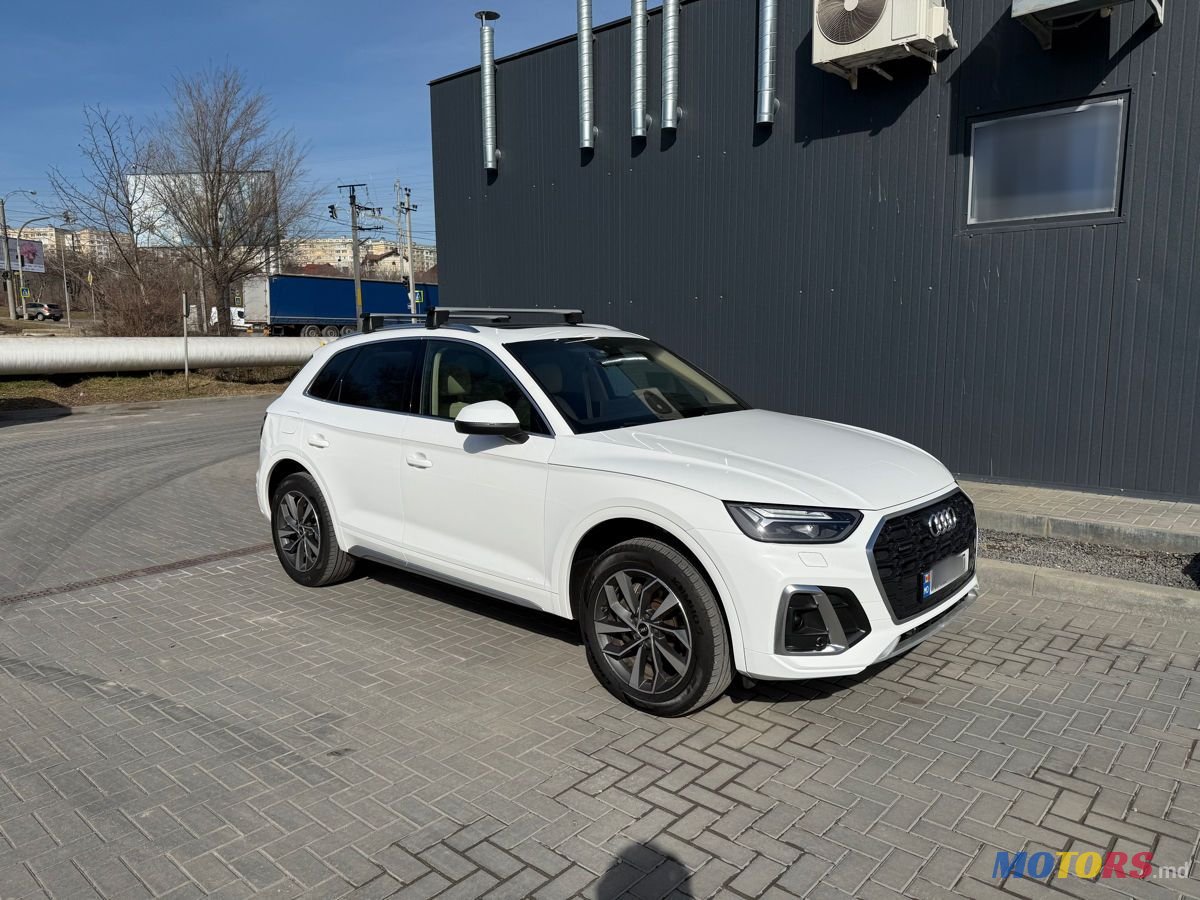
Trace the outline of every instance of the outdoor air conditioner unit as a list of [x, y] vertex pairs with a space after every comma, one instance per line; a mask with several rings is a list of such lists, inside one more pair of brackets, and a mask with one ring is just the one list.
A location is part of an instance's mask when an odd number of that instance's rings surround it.
[[[1114, 7], [1134, 0], [1013, 0], [1012, 17], [1022, 22], [1036, 35], [1044, 49], [1051, 49], [1054, 31], [1064, 27], [1071, 27], [1071, 20], [1097, 13], [1103, 16], [1110, 16]], [[1165, 22], [1165, 0], [1147, 0], [1159, 26]]]
[[881, 66], [888, 61], [914, 56], [926, 59], [936, 72], [938, 51], [957, 48], [944, 0], [814, 0], [813, 61], [819, 68], [847, 78], [856, 89], [860, 69], [868, 68], [891, 80]]

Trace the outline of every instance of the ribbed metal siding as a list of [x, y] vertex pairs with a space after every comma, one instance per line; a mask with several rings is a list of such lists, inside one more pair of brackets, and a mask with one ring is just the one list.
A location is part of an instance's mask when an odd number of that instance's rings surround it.
[[[797, 2], [780, 21], [778, 87], [782, 105], [770, 135], [755, 132], [745, 113], [755, 88], [755, 5], [733, 0], [685, 2], [680, 103], [688, 112], [687, 127], [665, 137], [655, 123], [641, 152], [628, 138], [629, 36], [626, 24], [596, 29], [596, 122], [604, 136], [584, 166], [576, 145], [574, 39], [501, 62], [500, 117], [506, 123], [505, 170], [489, 185], [478, 167], [478, 74], [467, 73], [432, 86], [439, 269], [447, 303], [580, 304], [591, 316], [651, 334], [700, 363], [758, 405], [863, 425], [900, 436], [930, 450], [961, 474], [1200, 498], [1200, 203], [1200, 119], [1196, 111], [1200, 53], [1200, 9], [1177, 2], [1164, 30], [1147, 27], [1148, 6], [1129, 3], [1043, 53], [1027, 30], [1009, 19], [1009, 0], [953, 3], [951, 17], [962, 48], [948, 56], [935, 77], [916, 61], [896, 64], [891, 85], [866, 72], [859, 92], [811, 67], [811, 3]], [[1121, 223], [977, 232], [965, 230], [968, 118], [1121, 91], [1132, 93]], [[651, 73], [660, 67], [661, 15], [651, 10], [648, 39]], [[651, 79], [651, 106], [661, 88]]]

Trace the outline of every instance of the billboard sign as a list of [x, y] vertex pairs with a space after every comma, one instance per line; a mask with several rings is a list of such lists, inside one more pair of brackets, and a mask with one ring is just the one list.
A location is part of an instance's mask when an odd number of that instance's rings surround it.
[[[127, 188], [132, 205], [138, 246], [150, 247], [180, 247], [191, 243], [187, 221], [203, 222], [213, 202], [208, 195], [213, 179], [198, 173], [174, 174], [139, 174], [127, 176]], [[238, 232], [240, 222], [260, 216], [277, 216], [274, 174], [269, 171], [248, 171], [237, 173], [225, 173], [220, 180], [223, 199], [220, 205], [220, 220], [231, 222], [231, 231]]]
[[14, 272], [23, 267], [24, 271], [31, 273], [45, 273], [45, 261], [43, 243], [38, 241], [8, 237], [7, 241], [8, 259], [9, 268]]

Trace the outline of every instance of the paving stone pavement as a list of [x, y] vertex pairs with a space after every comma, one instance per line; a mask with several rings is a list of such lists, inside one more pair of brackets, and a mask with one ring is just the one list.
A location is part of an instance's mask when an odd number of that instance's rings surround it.
[[[991, 878], [996, 850], [1153, 851], [1155, 867], [1195, 861], [1200, 833], [1200, 619], [1027, 600], [991, 591], [940, 635], [903, 657], [851, 679], [735, 688], [698, 715], [656, 720], [617, 703], [594, 682], [571, 624], [377, 566], [350, 583], [314, 592], [292, 584], [268, 553], [261, 553], [0, 605], [0, 897], [568, 897], [1033, 897], [1200, 897], [1200, 877], [1108, 880]], [[220, 547], [207, 533], [176, 545], [170, 526], [186, 516], [162, 502], [145, 506], [143, 561], [183, 547], [182, 559]], [[122, 465], [118, 436], [100, 463], [86, 441], [78, 444], [117, 502], [134, 487], [103, 468]], [[208, 473], [214, 506], [252, 507], [246, 481]], [[0, 499], [19, 519], [17, 534], [39, 525], [37, 492], [14, 504], [7, 481]], [[105, 529], [75, 532], [66, 545], [80, 555]], [[262, 540], [252, 512], [236, 537]], [[232, 407], [200, 417], [233, 418]], [[150, 437], [131, 427], [135, 446]]]
[[51, 421], [24, 421], [20, 416], [0, 416], [0, 539], [6, 555], [0, 569], [0, 596], [99, 577], [261, 543], [270, 537], [256, 508], [241, 496], [257, 465], [257, 437], [264, 410], [273, 397], [241, 398], [138, 404]]
[[991, 510], [1056, 517], [1080, 522], [1148, 528], [1186, 536], [1195, 536], [1200, 542], [1200, 503], [1092, 493], [1070, 490], [963, 480], [962, 485], [979, 507]]

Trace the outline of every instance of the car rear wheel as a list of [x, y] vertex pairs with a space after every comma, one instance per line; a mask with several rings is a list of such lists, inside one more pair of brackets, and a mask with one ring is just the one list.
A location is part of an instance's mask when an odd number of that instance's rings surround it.
[[692, 561], [665, 542], [640, 537], [612, 547], [597, 559], [585, 580], [585, 600], [581, 626], [592, 671], [609, 692], [629, 705], [663, 716], [685, 715], [706, 705], [727, 688], [733, 678], [729, 634], [716, 595], [703, 574]]
[[46, 317], [44, 313], [38, 313], [35, 317], [37, 321], [44, 321]]
[[286, 573], [297, 583], [311, 587], [327, 586], [346, 579], [352, 574], [356, 560], [341, 550], [337, 543], [328, 506], [314, 479], [305, 471], [287, 476], [280, 484], [272, 496], [272, 534], [277, 556]]
[[321, 331], [319, 327], [315, 325], [305, 325], [301, 331], [301, 336], [306, 337], [320, 337]]

